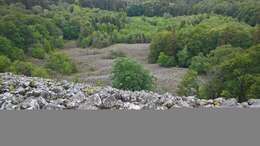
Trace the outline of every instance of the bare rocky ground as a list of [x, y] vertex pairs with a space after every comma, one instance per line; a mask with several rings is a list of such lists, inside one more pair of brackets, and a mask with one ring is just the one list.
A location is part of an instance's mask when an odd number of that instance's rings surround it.
[[54, 80], [21, 76], [14, 75], [10, 73], [0, 73], [0, 110], [105, 110], [166, 110], [180, 108], [260, 108], [260, 100], [253, 99], [243, 103], [238, 103], [236, 99], [229, 99], [219, 98], [212, 100], [207, 100], [199, 99], [193, 96], [187, 97], [178, 97], [168, 93], [162, 94], [142, 91], [138, 92], [124, 91], [112, 88], [108, 86], [104, 87], [92, 86], [85, 83], [79, 83], [69, 82], [65, 80]]
[[111, 82], [109, 78], [111, 68], [113, 64], [113, 59], [108, 59], [110, 58], [110, 54], [112, 50], [116, 51], [120, 51], [124, 53], [128, 57], [132, 58], [136, 60], [152, 73], [157, 80], [158, 90], [156, 91], [161, 93], [168, 92], [175, 95], [177, 87], [183, 76], [187, 70], [180, 68], [163, 68], [156, 64], [148, 64], [147, 57], [149, 53], [149, 44], [118, 44], [105, 48], [101, 49], [89, 48], [82, 49], [80, 48], [68, 47], [62, 50], [62, 51], [70, 56], [74, 61], [77, 65], [79, 72], [71, 76], [64, 77], [64, 79], [71, 80], [75, 80], [88, 83], [89, 84], [94, 85], [97, 83], [102, 83], [105, 85], [111, 85]]

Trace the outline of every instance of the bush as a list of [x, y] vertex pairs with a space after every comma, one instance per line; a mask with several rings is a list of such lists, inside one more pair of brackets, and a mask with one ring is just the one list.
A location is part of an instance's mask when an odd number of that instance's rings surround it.
[[178, 65], [181, 67], [188, 67], [190, 64], [190, 55], [187, 48], [184, 48], [184, 49], [178, 52], [177, 55], [178, 61]]
[[220, 70], [222, 77], [222, 82], [223, 90], [230, 95], [232, 95], [227, 97], [239, 98], [237, 99], [242, 102], [247, 100], [248, 98], [252, 96], [252, 94], [248, 95], [249, 91], [253, 93], [259, 89], [254, 89], [257, 84], [256, 80], [259, 78], [258, 76], [260, 72], [260, 68], [259, 66], [260, 62], [259, 57], [260, 59], [260, 45], [257, 45], [252, 47], [248, 49], [237, 52], [231, 57], [223, 61], [219, 66], [220, 66]]
[[175, 33], [166, 31], [164, 31], [157, 34], [156, 35], [153, 39], [150, 46], [149, 62], [152, 63], [156, 63], [161, 52], [164, 52], [166, 55], [176, 57], [176, 42]]
[[27, 76], [42, 77], [49, 77], [49, 72], [44, 68], [33, 64], [29, 62], [15, 61], [11, 66], [10, 68], [11, 72], [15, 73], [16, 74], [22, 74]]
[[44, 59], [45, 55], [45, 53], [44, 49], [38, 47], [34, 47], [32, 50], [32, 57], [40, 59]]
[[42, 67], [38, 67], [34, 65], [33, 64], [32, 72], [31, 70], [31, 75], [34, 77], [42, 77], [46, 78], [49, 77], [49, 71], [46, 69]]
[[203, 54], [199, 54], [199, 55], [192, 58], [192, 62], [189, 68], [199, 73], [200, 74], [205, 74], [208, 70], [210, 65], [209, 61], [207, 57], [203, 56]]
[[112, 41], [111, 36], [104, 32], [94, 31], [96, 32], [94, 32], [89, 36], [81, 40], [80, 43], [81, 47], [85, 47], [90, 46], [96, 48], [101, 48], [106, 47], [112, 44]]
[[254, 82], [250, 87], [247, 93], [247, 94], [249, 98], [260, 99], [260, 73], [256, 78], [255, 76]]
[[196, 71], [190, 70], [189, 70], [187, 74], [186, 73], [182, 80], [179, 86], [178, 87], [178, 92], [177, 90], [178, 95], [183, 96], [191, 96], [198, 95], [199, 86], [198, 79], [198, 73]]
[[91, 46], [92, 41], [90, 37], [85, 37], [87, 38], [81, 38], [79, 42], [80, 44], [79, 43], [80, 47], [85, 48]]
[[152, 75], [139, 64], [135, 61], [132, 60], [128, 58], [118, 58], [115, 62], [113, 66], [112, 73], [112, 81], [113, 87], [120, 89], [127, 90], [135, 91], [146, 90], [153, 90], [155, 86], [154, 85], [154, 79]]
[[25, 59], [25, 55], [23, 50], [18, 48], [12, 48], [11, 50], [10, 48], [10, 53], [9, 58], [14, 61], [15, 60], [24, 60]]
[[128, 5], [127, 11], [127, 15], [131, 17], [134, 16], [140, 16], [144, 14], [144, 7], [141, 5], [130, 5], [129, 7]]
[[75, 64], [72, 61], [68, 56], [62, 53], [55, 52], [51, 54], [47, 57], [46, 62], [46, 67], [59, 73], [66, 74], [66, 75], [76, 72], [76, 68]]
[[0, 35], [0, 55], [4, 55], [11, 59], [12, 60], [23, 60], [25, 58], [24, 51], [21, 49], [14, 47], [13, 46], [11, 42], [11, 41], [4, 37], [1, 37]]
[[8, 53], [12, 47], [11, 41], [4, 37], [0, 36], [0, 54], [3, 55], [9, 56], [9, 53]]
[[165, 53], [161, 52], [157, 62], [160, 66], [165, 67], [172, 67], [176, 65], [176, 61], [174, 57], [167, 56]]
[[0, 58], [0, 72], [6, 72], [8, 69], [11, 63], [10, 59], [8, 57], [1, 55]]

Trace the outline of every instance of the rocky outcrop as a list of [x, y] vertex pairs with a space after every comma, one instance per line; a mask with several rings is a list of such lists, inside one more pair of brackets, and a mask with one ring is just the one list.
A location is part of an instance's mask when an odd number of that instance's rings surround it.
[[96, 87], [81, 83], [73, 83], [66, 81], [58, 81], [47, 79], [19, 76], [8, 73], [0, 74], [0, 109], [3, 110], [98, 110], [102, 109], [117, 110], [164, 110], [178, 108], [198, 108], [202, 107], [209, 108], [260, 108], [260, 100], [250, 100], [244, 103], [238, 103], [236, 99], [229, 99], [227, 100], [220, 98], [213, 100], [208, 100], [198, 99], [194, 97], [177, 97], [167, 93], [162, 95], [157, 93], [141, 91], [139, 92], [124, 91], [108, 87]]

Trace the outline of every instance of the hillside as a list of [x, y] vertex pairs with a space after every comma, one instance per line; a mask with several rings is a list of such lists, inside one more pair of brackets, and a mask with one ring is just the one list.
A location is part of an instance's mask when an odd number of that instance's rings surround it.
[[47, 79], [19, 76], [8, 73], [0, 74], [0, 109], [3, 110], [73, 110], [100, 110], [104, 109], [115, 110], [163, 110], [179, 108], [198, 108], [202, 107], [213, 108], [260, 108], [260, 100], [252, 100], [239, 104], [236, 99], [230, 99], [226, 100], [222, 98], [218, 98], [214, 100], [204, 100], [193, 97], [177, 97], [167, 93], [162, 95], [157, 93], [141, 91], [139, 92], [124, 91], [108, 87], [96, 87], [81, 83], [82, 84], [63, 81], [58, 81]]
[[229, 0], [135, 0], [130, 1], [120, 0], [13, 0], [0, 0], [0, 73], [10, 72], [17, 75], [24, 75], [30, 77], [50, 78], [54, 80], [65, 79], [74, 82], [88, 84], [95, 86], [110, 86], [121, 90], [138, 91], [146, 90], [163, 94], [168, 92], [174, 95], [189, 97], [194, 96], [200, 99], [214, 99], [221, 97], [228, 99], [235, 99], [241, 102], [260, 98], [260, 27], [259, 23], [260, 5], [258, 0], [239, 1]]

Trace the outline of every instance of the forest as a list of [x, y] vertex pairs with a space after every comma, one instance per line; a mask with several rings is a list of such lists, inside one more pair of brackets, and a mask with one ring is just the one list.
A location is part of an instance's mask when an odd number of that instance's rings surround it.
[[[255, 0], [0, 0], [0, 72], [11, 72], [28, 76], [51, 78], [73, 75], [78, 72], [77, 64], [66, 54], [62, 51], [68, 42], [74, 41], [77, 47], [88, 49], [95, 48], [101, 49], [116, 44], [150, 44], [147, 62], [151, 64], [157, 64], [163, 68], [185, 68], [187, 72], [178, 86], [177, 94], [181, 96], [196, 96], [200, 98], [211, 99], [220, 97], [235, 98], [242, 102], [252, 98], [260, 98], [260, 0]], [[139, 62], [129, 59], [119, 52], [112, 52], [116, 59], [111, 74], [112, 86], [120, 89], [137, 91], [142, 90], [156, 90], [156, 84], [153, 77]]]

